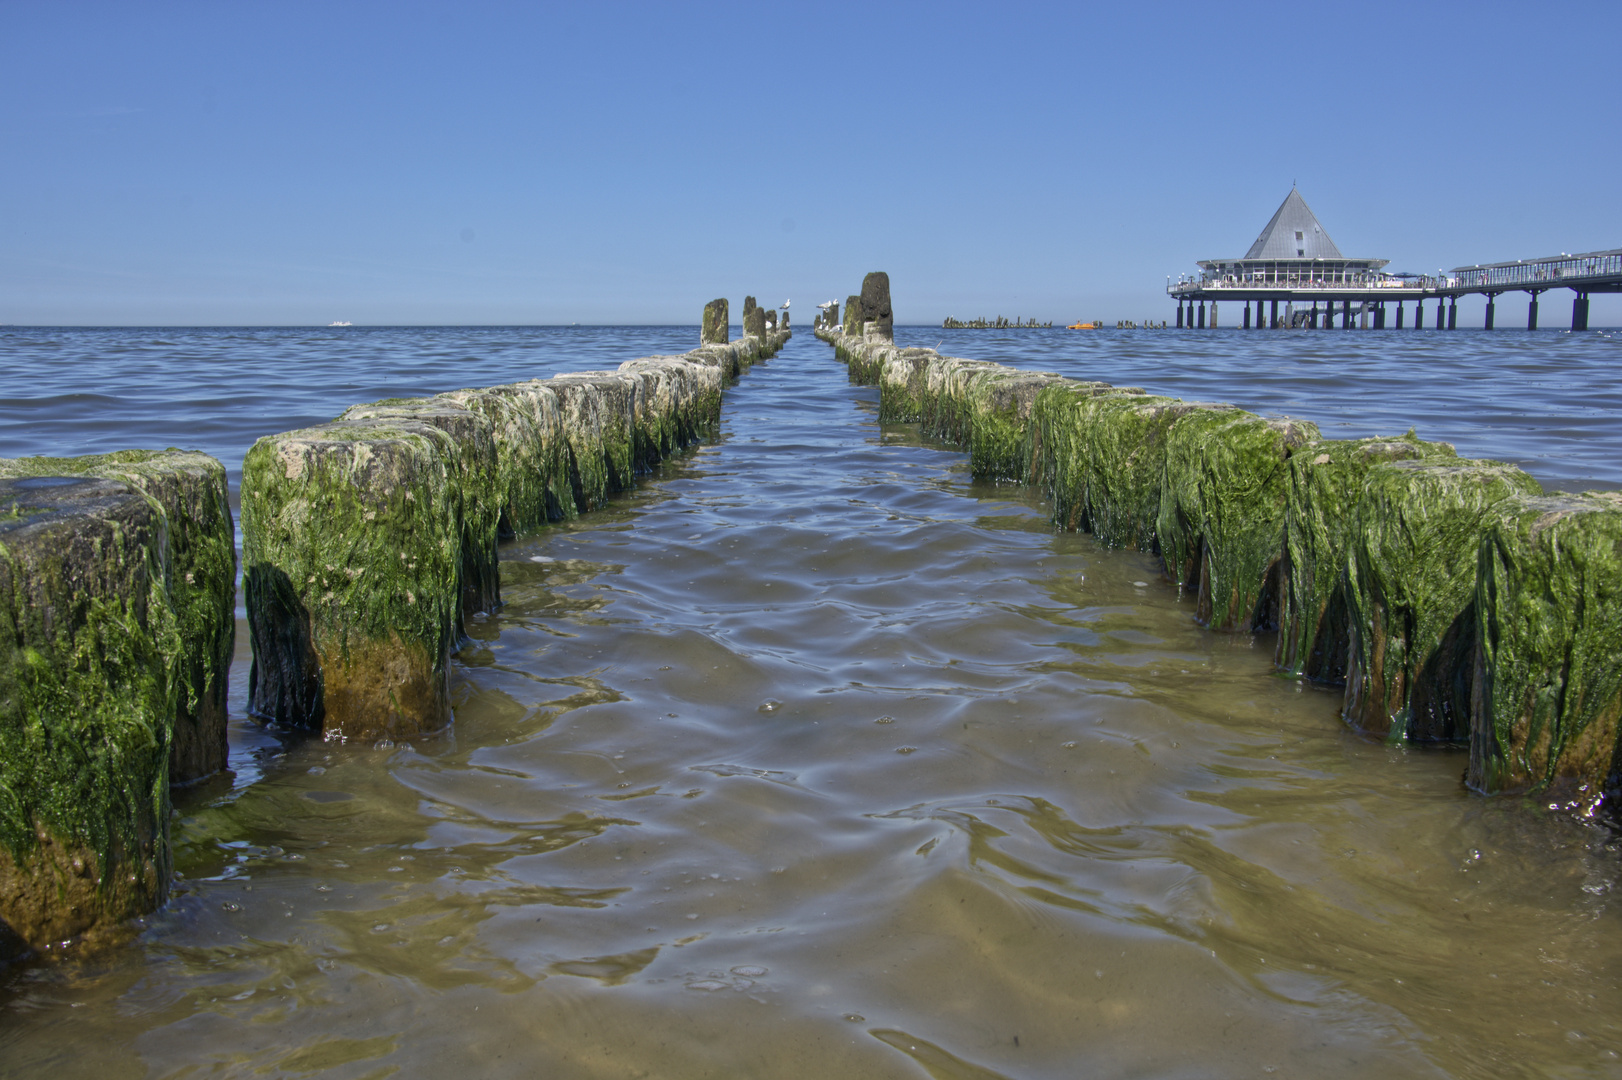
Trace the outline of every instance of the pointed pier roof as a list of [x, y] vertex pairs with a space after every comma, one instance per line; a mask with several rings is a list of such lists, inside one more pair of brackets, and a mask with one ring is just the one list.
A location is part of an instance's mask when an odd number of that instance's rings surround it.
[[1345, 258], [1294, 187], [1244, 257], [1245, 260], [1340, 259]]

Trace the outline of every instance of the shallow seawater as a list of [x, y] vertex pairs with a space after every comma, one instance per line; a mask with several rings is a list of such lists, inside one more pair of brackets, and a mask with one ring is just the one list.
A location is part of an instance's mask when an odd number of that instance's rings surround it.
[[[234, 778], [182, 796], [174, 825], [179, 891], [122, 952], [15, 969], [0, 977], [0, 1074], [19, 1076], [1075, 1077], [1622, 1076], [1622, 852], [1609, 834], [1512, 799], [1482, 800], [1461, 789], [1462, 754], [1387, 746], [1347, 730], [1332, 696], [1271, 672], [1272, 638], [1206, 633], [1148, 555], [1100, 549], [1087, 535], [1054, 534], [1032, 492], [972, 482], [963, 455], [876, 420], [876, 391], [850, 386], [828, 348], [804, 332], [727, 394], [722, 440], [665, 465], [607, 511], [503, 546], [503, 609], [476, 624], [457, 662], [455, 730], [411, 745], [359, 746], [287, 738], [240, 721], [232, 730]], [[232, 714], [245, 706], [246, 632], [240, 626]]]
[[1225, 327], [1221, 330], [1068, 331], [1061, 329], [951, 330], [923, 327], [897, 327], [898, 345], [938, 347], [944, 353], [1126, 385], [1190, 400], [1223, 401], [1267, 415], [1288, 415], [1316, 421], [1327, 439], [1399, 434], [1414, 426], [1422, 438], [1452, 442], [1463, 456], [1504, 460], [1520, 465], [1551, 490], [1585, 490], [1622, 487], [1622, 331], [1505, 330], [1253, 331]]

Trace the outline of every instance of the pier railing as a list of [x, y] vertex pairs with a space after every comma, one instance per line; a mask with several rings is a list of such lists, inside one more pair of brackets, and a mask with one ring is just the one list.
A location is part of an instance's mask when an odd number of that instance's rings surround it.
[[1563, 288], [1615, 279], [1622, 274], [1622, 250], [1523, 261], [1458, 268], [1453, 271], [1445, 287], [1479, 290], [1500, 287], [1507, 289], [1520, 289], [1540, 287]]
[[1298, 278], [1292, 277], [1264, 278], [1233, 275], [1188, 279], [1170, 284], [1167, 293], [1174, 296], [1222, 290], [1246, 291], [1269, 290], [1339, 292], [1372, 290], [1403, 290], [1415, 293], [1444, 286], [1445, 279], [1430, 277], [1396, 278], [1375, 274], [1365, 275], [1349, 275], [1341, 279]]

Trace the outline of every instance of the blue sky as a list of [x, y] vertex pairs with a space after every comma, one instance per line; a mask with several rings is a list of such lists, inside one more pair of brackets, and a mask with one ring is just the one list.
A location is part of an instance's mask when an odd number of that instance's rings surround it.
[[[1622, 5], [1411, 4], [1395, 8], [1289, 4], [1161, 5], [747, 4], [77, 3], [0, 1], [0, 324], [694, 323], [709, 297], [793, 299], [803, 321], [817, 301], [854, 292], [867, 269], [889, 270], [899, 322], [998, 314], [1058, 320], [1171, 318], [1163, 284], [1203, 258], [1242, 254], [1295, 181], [1342, 250], [1409, 270], [1622, 246], [1615, 46], [1622, 36]], [[1595, 299], [1594, 324], [1622, 324], [1622, 300]], [[1543, 298], [1545, 326], [1570, 317], [1567, 292]], [[1501, 300], [1500, 325], [1525, 317], [1519, 295]], [[1480, 324], [1479, 299], [1460, 314]]]

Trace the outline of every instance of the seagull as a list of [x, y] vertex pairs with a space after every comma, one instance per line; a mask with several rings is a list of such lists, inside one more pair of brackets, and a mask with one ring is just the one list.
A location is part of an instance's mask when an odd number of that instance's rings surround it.
[[781, 306], [784, 310], [790, 307], [790, 301], [786, 299]]

